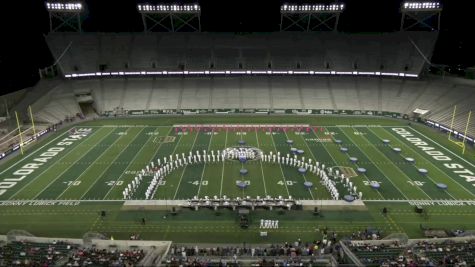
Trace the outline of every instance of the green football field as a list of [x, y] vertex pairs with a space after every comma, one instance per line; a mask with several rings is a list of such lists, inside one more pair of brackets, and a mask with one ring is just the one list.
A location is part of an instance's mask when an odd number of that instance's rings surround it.
[[[183, 242], [191, 241], [216, 242], [252, 241], [260, 242], [257, 236], [259, 219], [280, 217], [281, 227], [269, 236], [273, 241], [320, 233], [316, 230], [327, 227], [343, 234], [369, 227], [380, 229], [387, 234], [404, 232], [415, 238], [422, 235], [421, 226], [449, 229], [475, 229], [475, 166], [472, 148], [462, 157], [459, 147], [448, 141], [446, 136], [422, 125], [410, 125], [405, 121], [390, 119], [339, 117], [170, 117], [150, 119], [116, 119], [87, 122], [63, 130], [27, 148], [25, 155], [11, 159], [0, 167], [0, 234], [13, 229], [24, 229], [36, 235], [59, 236], [78, 236], [90, 231], [126, 238], [133, 233], [147, 234], [148, 239], [170, 239]], [[172, 155], [200, 151], [216, 151], [238, 146], [241, 139], [248, 146], [274, 153], [289, 154], [291, 147], [303, 150], [305, 158], [329, 167], [350, 171], [355, 175], [349, 179], [362, 193], [366, 209], [362, 211], [329, 210], [319, 218], [306, 211], [257, 211], [251, 214], [255, 221], [248, 230], [239, 229], [233, 212], [224, 210], [218, 214], [210, 210], [184, 211], [175, 216], [165, 216], [167, 211], [123, 210], [122, 191], [142, 169], [152, 161]], [[309, 200], [324, 200], [332, 198], [315, 174], [300, 175], [295, 167], [255, 160], [243, 164], [238, 161], [228, 161], [195, 164], [176, 169], [161, 182], [153, 199], [177, 200], [208, 196], [251, 197], [271, 195]], [[271, 131], [260, 129], [176, 132], [173, 124], [193, 124], [310, 124], [313, 131]], [[152, 177], [146, 175], [132, 199], [145, 199], [144, 193]], [[427, 208], [424, 215], [413, 213], [413, 205], [422, 205]], [[236, 181], [244, 181], [249, 186], [242, 191], [236, 185]], [[390, 211], [386, 217], [380, 214], [381, 207], [388, 207]], [[143, 226], [136, 222], [143, 217], [147, 217], [148, 224]], [[309, 190], [303, 186], [307, 180], [316, 185]], [[374, 180], [380, 184], [380, 189], [373, 189], [370, 185]], [[239, 174], [241, 167], [250, 171], [245, 177]], [[344, 194], [346, 188], [337, 181], [337, 188]], [[99, 216], [101, 209], [109, 213], [104, 219]], [[436, 184], [445, 184], [447, 189], [439, 189]], [[289, 138], [295, 143], [291, 146], [286, 143]], [[350, 161], [350, 157], [357, 157], [356, 163]], [[357, 168], [363, 168], [367, 171], [361, 174]], [[428, 174], [421, 174], [420, 169], [426, 169]], [[74, 128], [77, 132], [71, 135], [70, 128]], [[348, 149], [347, 153], [340, 151], [343, 147]], [[393, 148], [401, 148], [400, 154]]]

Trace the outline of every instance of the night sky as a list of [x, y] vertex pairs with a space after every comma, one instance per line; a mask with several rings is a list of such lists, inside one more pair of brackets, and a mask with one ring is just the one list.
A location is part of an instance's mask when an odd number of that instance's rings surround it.
[[[54, 61], [44, 41], [43, 35], [47, 33], [49, 28], [48, 15], [42, 0], [22, 0], [21, 14], [25, 19], [8, 18], [12, 23], [8, 24], [7, 34], [12, 38], [2, 38], [3, 47], [0, 56], [0, 94], [2, 94], [33, 85], [38, 81], [38, 69], [52, 64]], [[284, 3], [332, 3], [336, 1], [309, 1], [253, 0], [199, 0], [202, 11], [201, 19], [203, 31], [248, 32], [261, 32], [278, 31], [280, 20], [280, 5]], [[459, 66], [463, 68], [475, 65], [475, 19], [473, 13], [474, 1], [450, 0], [445, 0], [442, 21], [442, 27], [433, 58], [432, 63], [448, 65], [455, 69]], [[193, 3], [197, 1], [170, 1], [110, 0], [86, 0], [86, 12], [82, 30], [92, 32], [116, 32], [143, 31], [140, 14], [136, 10], [136, 3]], [[400, 16], [399, 10], [401, 0], [340, 0], [346, 4], [346, 9], [340, 18], [339, 30], [345, 32], [385, 32], [399, 30]]]

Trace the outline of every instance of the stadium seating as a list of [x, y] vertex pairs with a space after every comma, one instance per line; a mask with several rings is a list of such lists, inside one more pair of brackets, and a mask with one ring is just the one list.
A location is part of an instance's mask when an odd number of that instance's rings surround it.
[[386, 244], [380, 245], [369, 245], [365, 244], [359, 245], [354, 245], [350, 246], [353, 253], [360, 259], [362, 263], [368, 266], [381, 266], [388, 263], [393, 261], [396, 262], [401, 259], [399, 257], [403, 254], [404, 248], [396, 243], [397, 244], [384, 245]]
[[467, 266], [473, 266], [475, 263], [475, 241], [471, 241], [459, 242], [449, 241], [445, 241], [441, 243], [434, 243], [426, 242], [422, 241], [415, 244], [412, 250], [414, 254], [419, 255], [420, 261], [431, 261], [436, 264], [440, 265], [444, 265], [446, 264], [452, 266], [457, 263], [459, 264], [464, 261], [469, 265]]
[[271, 68], [276, 70], [301, 69], [345, 71], [371, 71], [420, 73], [425, 63], [423, 58], [412, 43], [413, 41], [425, 55], [430, 55], [438, 33], [430, 32], [404, 32], [377, 34], [357, 34], [321, 32], [307, 33], [275, 32], [277, 33], [236, 35], [229, 33], [83, 33], [51, 33], [45, 38], [53, 54], [57, 59], [64, 52], [59, 64], [64, 74], [73, 73], [84, 73], [101, 71], [180, 70], [197, 70], [210, 69], [223, 70], [236, 69], [263, 70]]
[[[114, 78], [71, 81], [57, 86], [35, 103], [34, 107], [39, 121], [55, 123], [82, 112], [72, 91], [89, 91], [94, 101], [93, 105], [98, 114], [109, 112], [121, 114], [125, 111], [148, 110], [202, 109], [206, 110], [221, 109], [230, 109], [243, 110], [247, 109], [280, 110], [288, 109], [349, 110], [380, 112], [393, 112], [410, 115], [417, 108], [430, 110], [425, 118], [450, 126], [454, 104], [458, 106], [454, 128], [463, 131], [465, 127], [469, 110], [475, 110], [475, 91], [471, 84], [461, 84], [458, 80], [450, 79], [443, 80], [432, 77], [422, 80], [406, 80], [393, 78], [345, 77], [270, 77], [248, 76], [246, 77], [228, 77], [162, 78], [158, 79], [142, 78], [132, 78], [126, 79]], [[473, 119], [468, 133], [475, 134], [475, 124]]]
[[[184, 79], [179, 77], [147, 78], [110, 78], [86, 80], [72, 80], [65, 83], [51, 82], [54, 89], [35, 100], [34, 109], [40, 122], [56, 123], [85, 112], [85, 107], [81, 109], [72, 91], [88, 91], [93, 101], [85, 117], [93, 117], [97, 114], [109, 114], [122, 115], [134, 110], [211, 110], [232, 109], [244, 111], [249, 109], [270, 110], [351, 110], [363, 113], [390, 112], [411, 115], [416, 108], [430, 110], [422, 117], [447, 125], [451, 124], [453, 105], [458, 105], [454, 128], [463, 132], [469, 110], [474, 110], [475, 96], [474, 84], [452, 79], [441, 79], [428, 76], [421, 80], [411, 79], [367, 77], [348, 76], [296, 77], [231, 76], [225, 77], [191, 77]], [[279, 32], [275, 33], [234, 35], [230, 33], [51, 33], [46, 36], [48, 46], [56, 58], [63, 55], [59, 63], [62, 74], [77, 73], [122, 71], [203, 70], [284, 70], [311, 69], [317, 71], [373, 71], [420, 74], [426, 63], [420, 53], [430, 58], [437, 36], [437, 32], [403, 32], [376, 34], [355, 34], [322, 32], [306, 33]], [[468, 131], [474, 135], [475, 122]], [[38, 91], [48, 82], [40, 82]]]
[[94, 239], [87, 242], [81, 239], [62, 239], [46, 238], [27, 236], [10, 236], [7, 241], [6, 236], [0, 236], [5, 237], [5, 241], [0, 241], [0, 266], [86, 266], [115, 266], [119, 267], [132, 266], [158, 266], [164, 254], [166, 254], [171, 242], [167, 241], [118, 240], [114, 242], [110, 240], [100, 239]]
[[55, 243], [35, 243], [14, 241], [0, 248], [1, 257], [0, 258], [0, 266], [52, 266], [60, 261], [66, 261], [70, 252], [74, 249], [78, 249], [76, 246], [61, 242]]

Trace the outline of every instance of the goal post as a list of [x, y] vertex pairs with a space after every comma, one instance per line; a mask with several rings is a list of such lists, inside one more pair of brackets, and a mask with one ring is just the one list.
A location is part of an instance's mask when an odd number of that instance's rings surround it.
[[453, 111], [451, 122], [449, 134], [448, 138], [451, 142], [452, 140], [451, 141], [451, 136], [453, 129], [453, 128], [455, 117], [457, 107], [455, 104]]
[[[471, 109], [468, 114], [467, 121], [465, 125], [465, 127], [462, 141], [458, 141], [458, 139], [452, 139], [452, 134], [455, 130], [454, 129], [454, 125], [456, 114], [457, 106], [455, 105], [453, 110], [450, 128], [448, 139], [451, 142], [462, 148], [462, 155], [466, 154], [465, 153], [466, 145], [466, 139], [470, 123], [472, 110], [471, 112]], [[455, 135], [460, 135], [457, 131]]]
[[471, 116], [472, 111], [470, 110], [469, 112], [467, 121], [465, 129], [463, 138], [463, 142], [462, 155], [465, 154], [465, 150], [466, 146], [465, 147], [466, 138], [470, 122]]

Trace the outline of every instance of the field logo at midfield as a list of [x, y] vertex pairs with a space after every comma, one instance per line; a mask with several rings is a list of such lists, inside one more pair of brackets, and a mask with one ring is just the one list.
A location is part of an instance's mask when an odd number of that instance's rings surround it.
[[42, 166], [54, 158], [63, 151], [65, 150], [65, 148], [86, 137], [92, 132], [92, 128], [80, 128], [70, 133], [68, 137], [64, 138], [55, 144], [55, 145], [39, 155], [39, 157], [33, 159], [28, 163], [24, 165], [15, 171], [10, 175], [5, 175], [5, 178], [0, 180], [0, 196], [6, 193], [8, 189], [12, 188], [19, 182], [23, 180]]
[[249, 161], [253, 160], [257, 160], [261, 159], [261, 154], [263, 154], [262, 150], [258, 148], [249, 146], [246, 146], [242, 147], [229, 147], [224, 150], [226, 159], [231, 160], [238, 160], [242, 157]]
[[336, 168], [337, 169], [338, 169], [342, 175], [343, 173], [346, 178], [348, 178], [357, 177], [358, 175], [352, 167], [340, 166], [335, 166], [332, 168], [334, 172]]
[[154, 143], [170, 143], [175, 142], [176, 137], [174, 136], [158, 136], [160, 137], [156, 137], [151, 141]]
[[447, 156], [442, 152], [431, 146], [426, 142], [420, 138], [417, 137], [406, 129], [404, 128], [392, 128], [393, 131], [404, 138], [431, 157], [440, 162], [444, 162], [443, 165], [446, 168], [451, 170], [460, 177], [464, 179], [467, 183], [471, 183], [475, 187], [475, 173], [462, 165], [454, 162], [451, 158]]

